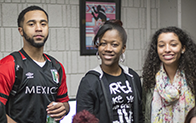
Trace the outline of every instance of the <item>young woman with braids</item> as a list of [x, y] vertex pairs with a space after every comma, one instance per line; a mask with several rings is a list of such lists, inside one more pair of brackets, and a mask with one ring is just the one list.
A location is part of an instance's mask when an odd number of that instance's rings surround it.
[[101, 64], [94, 69], [89, 71], [81, 81], [79, 87], [76, 98], [77, 102], [77, 112], [84, 110], [86, 110], [93, 114], [99, 119], [100, 123], [143, 123], [142, 106], [142, 99], [141, 97], [142, 93], [141, 82], [139, 77], [137, 73], [131, 69], [126, 66], [119, 65], [119, 60], [124, 61], [121, 57], [125, 51], [126, 47], [127, 35], [124, 29], [120, 20], [108, 20], [104, 24], [99, 30], [94, 39], [94, 43], [98, 49], [98, 53], [101, 60]]
[[144, 95], [143, 97], [144, 107], [143, 109], [145, 113], [145, 123], [183, 123], [188, 112], [195, 104], [195, 99], [196, 73], [196, 45], [193, 41], [182, 29], [175, 27], [169, 27], [165, 28], [162, 28], [155, 32], [152, 38], [146, 59], [143, 68], [143, 80], [144, 92], [143, 90]]

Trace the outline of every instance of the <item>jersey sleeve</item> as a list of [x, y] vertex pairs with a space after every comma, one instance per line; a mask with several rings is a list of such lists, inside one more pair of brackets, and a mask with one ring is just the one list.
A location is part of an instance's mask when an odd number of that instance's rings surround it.
[[68, 102], [69, 100], [68, 94], [67, 90], [68, 92], [66, 81], [66, 77], [65, 70], [62, 64], [60, 63], [62, 70], [62, 75], [61, 84], [59, 88], [57, 93], [57, 97], [56, 101], [61, 102]]
[[5, 105], [9, 96], [10, 93], [12, 89], [12, 87], [15, 81], [15, 64], [13, 56], [9, 55], [0, 60], [0, 101]]

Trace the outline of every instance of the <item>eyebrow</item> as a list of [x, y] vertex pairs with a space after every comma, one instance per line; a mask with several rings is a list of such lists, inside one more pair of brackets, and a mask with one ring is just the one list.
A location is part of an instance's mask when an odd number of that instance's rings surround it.
[[[32, 22], [36, 22], [36, 20], [31, 20], [27, 21], [27, 23]], [[48, 23], [48, 21], [46, 20], [40, 20], [40, 22], [44, 22]]]
[[[163, 42], [165, 41], [162, 40], [158, 41], [158, 43], [165, 43]], [[173, 39], [171, 40], [170, 41], [170, 42], [174, 42], [178, 40]]]

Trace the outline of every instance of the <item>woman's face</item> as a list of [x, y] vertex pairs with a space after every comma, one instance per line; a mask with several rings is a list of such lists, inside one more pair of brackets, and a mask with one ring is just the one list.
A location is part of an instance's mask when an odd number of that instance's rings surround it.
[[192, 118], [190, 122], [191, 123], [196, 123], [196, 116]]
[[168, 66], [172, 65], [173, 66], [177, 66], [179, 61], [179, 59], [181, 55], [181, 53], [185, 51], [185, 47], [182, 47], [182, 45], [178, 37], [175, 33], [169, 32], [167, 33], [162, 33], [158, 36], [157, 45], [157, 51], [160, 59], [163, 63], [163, 64]]
[[102, 60], [102, 66], [111, 66], [118, 65], [119, 59], [121, 54], [125, 52], [125, 50], [126, 46], [122, 44], [124, 43], [123, 42], [117, 30], [108, 30], [108, 32], [107, 30], [101, 39], [98, 47], [98, 49], [99, 55]]

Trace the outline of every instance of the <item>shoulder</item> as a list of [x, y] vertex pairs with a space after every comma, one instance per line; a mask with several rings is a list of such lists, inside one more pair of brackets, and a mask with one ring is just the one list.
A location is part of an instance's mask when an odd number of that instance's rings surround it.
[[133, 75], [135, 77], [139, 78], [139, 75], [131, 68], [129, 68], [129, 73]]
[[132, 69], [127, 66], [121, 65], [120, 65], [124, 72], [126, 74], [130, 76], [136, 78], [134, 77], [139, 78], [139, 75]]
[[44, 53], [44, 55], [47, 59], [48, 61], [52, 62], [52, 65], [53, 63], [56, 67], [60, 67], [64, 69], [64, 68], [61, 62], [60, 63], [57, 59], [50, 55]]
[[95, 72], [97, 71], [90, 70], [90, 72], [89, 70], [81, 80], [80, 83], [80, 87], [84, 88], [85, 87], [87, 89], [91, 89], [89, 90], [93, 89], [92, 90], [98, 87], [99, 87], [100, 82], [99, 81], [99, 73]]
[[15, 67], [15, 61], [13, 56], [9, 55], [0, 60], [0, 69], [4, 71], [0, 71], [3, 73], [10, 71], [13, 71]]
[[14, 62], [14, 57], [11, 55], [9, 55], [5, 57], [0, 60], [0, 64], [6, 64], [4, 63]]
[[58, 63], [60, 62], [55, 58], [52, 56], [45, 53], [44, 54], [44, 55], [47, 59], [48, 60], [53, 62], [54, 61]]
[[99, 81], [99, 75], [101, 75], [97, 72], [93, 70], [89, 70], [91, 71], [88, 71], [82, 79], [83, 81], [87, 81], [91, 83], [93, 83], [97, 81], [98, 79]]

